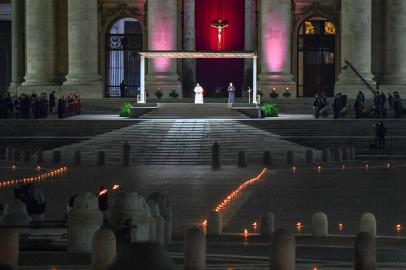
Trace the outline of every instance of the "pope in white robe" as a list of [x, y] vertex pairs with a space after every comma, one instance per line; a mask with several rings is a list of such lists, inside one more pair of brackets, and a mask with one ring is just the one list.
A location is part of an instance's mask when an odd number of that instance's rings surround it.
[[202, 87], [201, 87], [198, 83], [194, 89], [195, 95], [195, 104], [202, 104], [204, 103], [203, 99], [204, 91]]

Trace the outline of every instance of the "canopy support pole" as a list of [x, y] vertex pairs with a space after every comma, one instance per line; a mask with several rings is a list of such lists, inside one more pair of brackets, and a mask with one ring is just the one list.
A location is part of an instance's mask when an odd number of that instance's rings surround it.
[[141, 56], [140, 67], [140, 93], [141, 97], [140, 98], [139, 103], [146, 103], [145, 86], [145, 56]]
[[255, 55], [253, 58], [253, 99], [253, 103], [256, 104], [257, 104], [257, 58]]

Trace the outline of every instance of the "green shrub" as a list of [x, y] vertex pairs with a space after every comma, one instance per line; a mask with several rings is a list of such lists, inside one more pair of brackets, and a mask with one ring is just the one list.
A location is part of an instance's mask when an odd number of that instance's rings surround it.
[[269, 103], [265, 103], [261, 105], [260, 108], [264, 117], [276, 117], [278, 116], [278, 112], [277, 105], [275, 104]]
[[120, 117], [129, 117], [131, 116], [131, 112], [132, 104], [128, 102], [124, 103], [120, 108], [120, 114], [119, 112]]

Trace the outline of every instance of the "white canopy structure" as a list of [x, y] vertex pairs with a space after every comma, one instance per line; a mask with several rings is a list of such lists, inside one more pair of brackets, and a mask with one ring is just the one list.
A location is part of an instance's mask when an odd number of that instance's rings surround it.
[[257, 104], [257, 61], [258, 57], [255, 52], [239, 52], [221, 51], [215, 52], [193, 51], [144, 51], [139, 53], [141, 57], [140, 66], [141, 64], [140, 73], [140, 83], [141, 81], [140, 89], [141, 93], [140, 103], [146, 103], [145, 86], [145, 58], [191, 58], [195, 59], [200, 58], [215, 58], [252, 59], [253, 61], [253, 103]]

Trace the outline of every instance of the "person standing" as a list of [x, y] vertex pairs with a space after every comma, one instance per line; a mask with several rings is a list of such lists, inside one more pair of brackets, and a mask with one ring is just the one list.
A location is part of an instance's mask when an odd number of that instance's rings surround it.
[[380, 149], [385, 149], [386, 144], [385, 143], [385, 138], [387, 131], [386, 127], [385, 127], [383, 122], [382, 121], [378, 121], [378, 122], [376, 125], [376, 136], [377, 148]]
[[320, 116], [320, 97], [318, 93], [316, 93], [315, 98], [313, 104], [313, 112], [315, 119], [318, 119]]
[[228, 87], [228, 104], [232, 104], [235, 103], [235, 92], [236, 90], [234, 86], [233, 87], [233, 83], [230, 83]]
[[340, 113], [342, 109], [342, 98], [341, 93], [337, 93], [334, 98], [333, 105], [334, 119], [338, 119], [340, 115]]
[[356, 117], [357, 119], [361, 118], [363, 114], [365, 101], [365, 97], [362, 91], [359, 91], [356, 98], [354, 105], [355, 113], [356, 113]]
[[404, 110], [401, 98], [398, 91], [397, 91], [395, 92], [394, 93], [393, 108], [395, 113], [395, 117], [398, 118], [400, 118], [404, 112]]
[[55, 91], [52, 91], [49, 96], [49, 112], [51, 113], [53, 112], [53, 108], [56, 106], [56, 102]]
[[194, 89], [195, 95], [195, 104], [203, 104], [204, 102], [203, 98], [204, 94], [204, 91], [202, 87], [201, 87], [198, 83]]
[[126, 84], [125, 80], [122, 80], [121, 84], [120, 82], [120, 95], [121, 97], [125, 97], [126, 95]]

